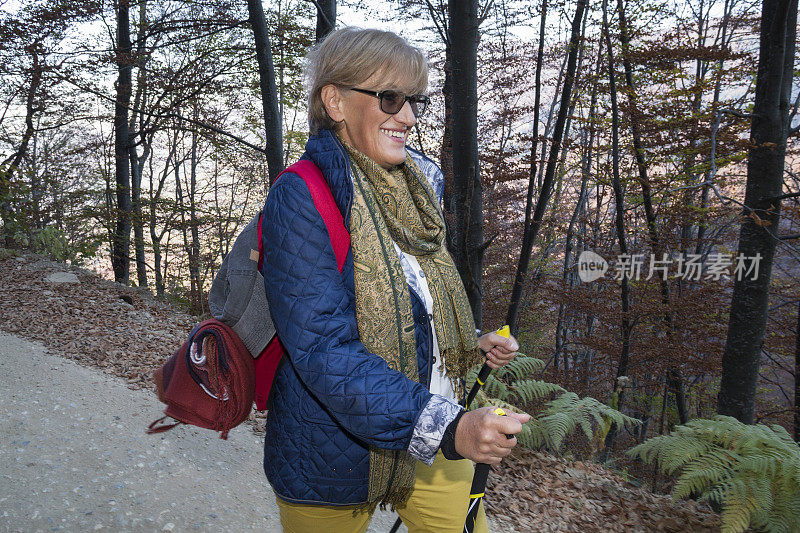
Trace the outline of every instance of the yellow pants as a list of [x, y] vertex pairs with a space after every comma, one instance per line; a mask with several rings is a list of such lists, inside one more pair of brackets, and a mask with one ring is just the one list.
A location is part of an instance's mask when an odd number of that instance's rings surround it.
[[[439, 451], [431, 468], [418, 461], [414, 490], [405, 508], [397, 510], [409, 533], [459, 533], [463, 532], [474, 468], [473, 463], [467, 460], [449, 461]], [[324, 506], [289, 503], [277, 497], [283, 533], [364, 533], [368, 527], [371, 516], [365, 512], [354, 515], [352, 506]], [[488, 526], [481, 502], [475, 525], [474, 533], [488, 533]]]

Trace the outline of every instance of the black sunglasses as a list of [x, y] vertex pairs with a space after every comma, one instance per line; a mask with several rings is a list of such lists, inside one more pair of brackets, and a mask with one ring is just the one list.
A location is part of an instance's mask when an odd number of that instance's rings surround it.
[[400, 92], [392, 90], [386, 90], [378, 92], [357, 88], [349, 88], [352, 90], [379, 98], [381, 111], [388, 114], [398, 114], [406, 102], [409, 102], [412, 112], [417, 119], [424, 114], [430, 101], [428, 96], [422, 94], [412, 95], [406, 95]]

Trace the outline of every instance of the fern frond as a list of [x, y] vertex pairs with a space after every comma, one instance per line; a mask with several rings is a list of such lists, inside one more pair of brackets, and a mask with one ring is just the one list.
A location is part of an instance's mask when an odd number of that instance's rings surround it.
[[[491, 374], [474, 401], [472, 407], [493, 405], [520, 412], [514, 404], [528, 404], [535, 400], [546, 398], [554, 394], [559, 394], [556, 398], [547, 402], [545, 409], [530, 421], [524, 425], [521, 433], [517, 435], [518, 441], [525, 447], [536, 449], [546, 446], [557, 452], [567, 436], [580, 429], [589, 440], [593, 438], [595, 424], [605, 431], [613, 423], [620, 427], [634, 425], [640, 422], [593, 398], [581, 398], [574, 393], [566, 391], [558, 385], [531, 378], [531, 374], [540, 371], [545, 367], [541, 360], [531, 357], [519, 357]], [[475, 383], [480, 367], [476, 364], [467, 374], [467, 391]]]
[[507, 411], [522, 413], [526, 412], [509, 403], [498, 398], [492, 398], [480, 391], [473, 403], [473, 408], [491, 406], [499, 407]]
[[699, 495], [701, 499], [722, 503], [722, 532], [740, 532], [750, 527], [766, 531], [800, 531], [800, 448], [782, 427], [760, 425], [746, 425], [731, 417], [719, 416], [713, 419], [695, 419], [685, 425], [676, 427], [672, 434], [651, 439], [629, 450], [628, 454], [649, 463], [656, 461], [662, 471], [671, 473], [681, 471], [672, 494], [675, 499]]
[[[673, 499], [688, 498], [695, 494], [700, 494], [717, 484], [729, 478], [731, 474], [731, 470], [729, 464], [720, 462], [717, 456], [709, 454], [698, 458], [686, 465], [682, 475], [679, 477], [673, 490]], [[669, 470], [671, 473], [675, 470]], [[663, 471], [667, 471], [665, 467]]]
[[483, 388], [487, 395], [493, 397], [505, 399], [509, 399], [513, 394], [507, 385], [501, 380], [490, 374]]
[[620, 427], [634, 425], [640, 422], [623, 414], [593, 398], [579, 398], [575, 393], [566, 392], [557, 398], [549, 402], [546, 408], [537, 419], [542, 429], [547, 435], [547, 445], [555, 451], [559, 449], [564, 438], [580, 427], [588, 439], [593, 438], [592, 420], [599, 421], [608, 420], [615, 423]]
[[517, 435], [518, 441], [524, 447], [531, 449], [540, 449], [546, 446], [548, 442], [548, 434], [538, 419], [533, 419], [524, 425], [521, 433]]
[[558, 450], [565, 437], [573, 431], [576, 425], [576, 418], [569, 413], [563, 412], [557, 412], [537, 419], [541, 426], [545, 434], [545, 439], [547, 446], [553, 450]]
[[502, 378], [510, 377], [514, 380], [523, 380], [528, 378], [534, 374], [542, 371], [546, 365], [541, 359], [525, 356], [521, 356], [518, 354], [515, 359], [494, 372], [497, 377]]
[[538, 380], [533, 380], [529, 379], [514, 382], [510, 389], [510, 392], [514, 399], [524, 404], [529, 403], [533, 400], [549, 396], [554, 393], [561, 393], [566, 392], [563, 388], [558, 385]]

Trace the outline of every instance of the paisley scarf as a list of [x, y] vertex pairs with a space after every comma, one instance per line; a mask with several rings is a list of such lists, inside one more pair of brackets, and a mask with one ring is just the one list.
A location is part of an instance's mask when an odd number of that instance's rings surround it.
[[[425, 176], [407, 153], [405, 163], [386, 170], [339, 138], [348, 153], [354, 184], [354, 196], [349, 227], [354, 260], [356, 315], [361, 341], [369, 351], [382, 357], [390, 367], [403, 373], [410, 379], [418, 382], [418, 369], [411, 300], [405, 276], [392, 241], [404, 252], [415, 256], [424, 272], [433, 300], [433, 317], [438, 343], [448, 377], [457, 393], [462, 394], [459, 378], [465, 376], [467, 369], [480, 360], [473, 315], [460, 276], [445, 246], [445, 223], [433, 191]], [[416, 462], [407, 452], [371, 447], [368, 504], [371, 508], [402, 505], [409, 497], [414, 486]]]

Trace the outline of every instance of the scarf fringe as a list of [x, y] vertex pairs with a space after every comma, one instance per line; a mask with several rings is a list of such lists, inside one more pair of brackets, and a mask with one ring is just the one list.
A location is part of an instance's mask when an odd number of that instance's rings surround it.
[[413, 486], [405, 488], [394, 488], [390, 493], [385, 495], [381, 500], [366, 502], [356, 505], [353, 509], [353, 516], [362, 513], [367, 513], [371, 515], [379, 507], [383, 512], [388, 508], [393, 512], [406, 507], [407, 503], [410, 498], [413, 491]]

